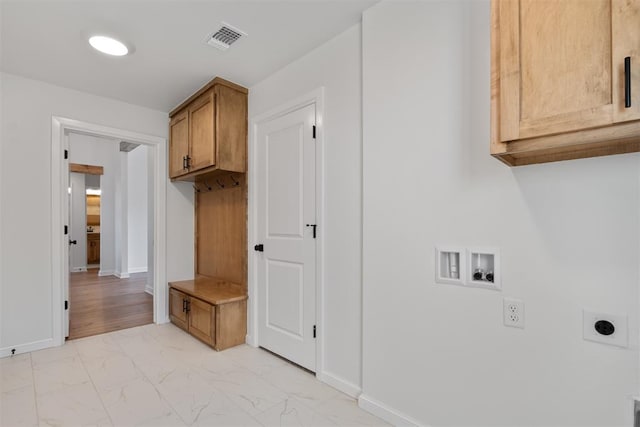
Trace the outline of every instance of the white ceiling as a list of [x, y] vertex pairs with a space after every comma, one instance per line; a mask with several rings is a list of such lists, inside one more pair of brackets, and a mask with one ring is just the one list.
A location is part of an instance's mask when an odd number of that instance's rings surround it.
[[[58, 1], [2, 0], [0, 4], [0, 70], [11, 73], [168, 112], [214, 76], [219, 76], [249, 87], [360, 21], [362, 12], [377, 0], [304, 0], [166, 1], [146, 0]], [[136, 52], [124, 57], [110, 57], [93, 50], [87, 42], [88, 36], [100, 33], [111, 34], [134, 46]], [[222, 20], [248, 33], [225, 53], [204, 44], [205, 37], [220, 27]]]

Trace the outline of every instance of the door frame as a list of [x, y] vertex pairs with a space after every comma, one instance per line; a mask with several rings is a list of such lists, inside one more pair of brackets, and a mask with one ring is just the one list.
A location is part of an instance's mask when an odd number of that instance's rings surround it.
[[257, 254], [252, 247], [257, 243], [258, 217], [257, 194], [257, 163], [258, 125], [282, 116], [301, 108], [314, 104], [316, 108], [316, 137], [315, 141], [316, 169], [316, 223], [318, 227], [316, 242], [316, 321], [317, 328], [316, 341], [316, 376], [321, 377], [324, 370], [324, 321], [325, 315], [324, 292], [325, 285], [324, 280], [324, 243], [326, 228], [324, 219], [325, 215], [324, 128], [324, 104], [325, 90], [323, 86], [303, 95], [284, 103], [250, 119], [249, 132], [248, 180], [249, 184], [248, 199], [248, 289], [249, 298], [248, 311], [248, 323], [250, 327], [246, 340], [247, 344], [257, 348], [260, 344], [258, 329], [258, 283]]
[[64, 151], [69, 149], [68, 133], [73, 132], [93, 136], [120, 139], [145, 145], [152, 150], [154, 161], [154, 221], [153, 268], [154, 272], [153, 319], [154, 323], [168, 323], [168, 289], [166, 282], [166, 195], [167, 182], [165, 177], [167, 160], [166, 138], [95, 124], [57, 116], [52, 116], [51, 211], [52, 238], [51, 242], [52, 256], [51, 268], [52, 286], [52, 324], [54, 345], [59, 346], [64, 344], [64, 285], [69, 276], [69, 264], [65, 256], [65, 245], [68, 245], [67, 238], [64, 234], [63, 229], [66, 223], [64, 202], [66, 190], [65, 185], [65, 175], [69, 171], [68, 159], [64, 159]]

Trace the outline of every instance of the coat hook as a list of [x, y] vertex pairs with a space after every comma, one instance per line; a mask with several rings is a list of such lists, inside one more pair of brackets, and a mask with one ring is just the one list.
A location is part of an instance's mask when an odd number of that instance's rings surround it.
[[210, 191], [212, 190], [212, 187], [208, 185], [209, 184], [205, 181], [204, 180], [204, 184], [209, 192]]
[[217, 179], [216, 180], [217, 184], [221, 187], [219, 188], [225, 188], [224, 184], [222, 183]]
[[193, 187], [195, 191], [199, 193], [201, 191], [196, 184], [193, 184]]
[[232, 181], [234, 186], [238, 186], [240, 183], [240, 182], [236, 180], [233, 176], [234, 175], [229, 175]]

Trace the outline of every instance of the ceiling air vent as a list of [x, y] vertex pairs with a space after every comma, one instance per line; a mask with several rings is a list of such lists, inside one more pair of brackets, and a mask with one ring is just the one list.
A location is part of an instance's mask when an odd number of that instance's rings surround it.
[[221, 28], [207, 38], [206, 42], [209, 45], [224, 51], [228, 49], [230, 45], [237, 41], [240, 37], [248, 35], [240, 30], [228, 24], [223, 22]]

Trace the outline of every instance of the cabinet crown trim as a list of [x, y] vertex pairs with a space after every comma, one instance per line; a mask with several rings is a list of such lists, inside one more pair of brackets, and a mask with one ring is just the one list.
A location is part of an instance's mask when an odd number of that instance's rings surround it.
[[204, 93], [209, 90], [213, 87], [217, 85], [227, 86], [228, 87], [245, 94], [248, 94], [248, 89], [232, 82], [219, 77], [215, 77], [215, 78], [206, 84], [172, 110], [169, 114], [170, 118], [177, 114], [187, 106], [194, 100]]

